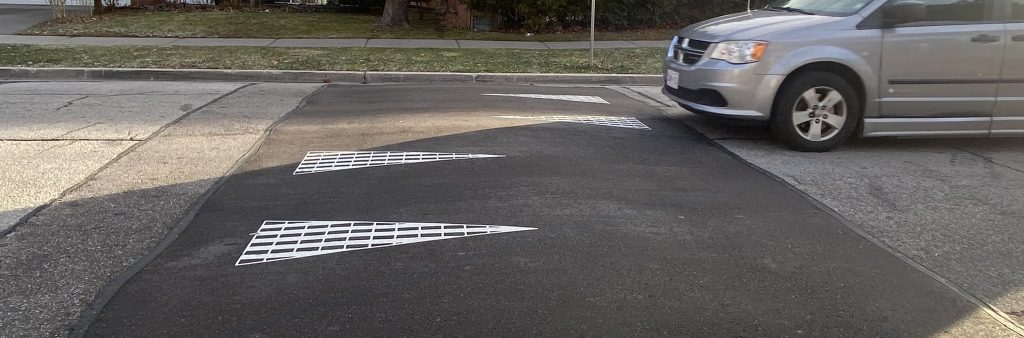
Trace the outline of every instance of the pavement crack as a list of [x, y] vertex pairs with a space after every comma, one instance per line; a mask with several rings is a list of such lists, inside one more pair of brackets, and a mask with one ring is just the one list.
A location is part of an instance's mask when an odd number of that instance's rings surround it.
[[54, 145], [43, 150], [30, 155], [30, 157], [34, 157], [49, 151], [56, 149], [70, 146], [79, 141], [77, 140], [69, 140], [67, 143]]
[[95, 126], [104, 123], [102, 122], [97, 122], [90, 124], [80, 128], [74, 129], [70, 131], [64, 133], [53, 138], [59, 140], [64, 138], [64, 137], [76, 132]]
[[999, 162], [990, 157], [986, 156], [970, 150], [966, 148], [957, 147], [953, 148], [967, 153], [982, 159], [989, 163], [1023, 174], [1024, 174], [1024, 170], [1005, 164]]
[[69, 107], [75, 103], [79, 101], [91, 97], [88, 95], [75, 99], [70, 101], [58, 108], [53, 112], [58, 112], [64, 109]]

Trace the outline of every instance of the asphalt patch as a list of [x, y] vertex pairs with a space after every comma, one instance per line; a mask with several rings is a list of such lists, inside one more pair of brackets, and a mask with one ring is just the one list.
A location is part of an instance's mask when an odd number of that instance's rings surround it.
[[[726, 154], [671, 119], [610, 89], [504, 86], [398, 85], [394, 86], [337, 86], [321, 91], [275, 130], [266, 143], [204, 206], [178, 240], [119, 290], [90, 328], [89, 336], [148, 334], [183, 336], [236, 335], [457, 336], [794, 335], [919, 336], [939, 333], [976, 309], [930, 278], [865, 240], [788, 188]], [[535, 230], [377, 248], [242, 266], [234, 266], [253, 234], [266, 221], [371, 221], [481, 224], [531, 227]], [[292, 173], [308, 151], [413, 151], [500, 154], [507, 157], [385, 166], [296, 176]], [[651, 131], [570, 123], [498, 119], [495, 115], [526, 116], [583, 114], [638, 117]], [[610, 101], [609, 105], [504, 97], [480, 97], [484, 93], [595, 95]]]

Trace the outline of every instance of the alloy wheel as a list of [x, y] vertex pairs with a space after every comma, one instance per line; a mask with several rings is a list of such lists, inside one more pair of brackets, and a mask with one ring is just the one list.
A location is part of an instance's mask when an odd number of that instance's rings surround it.
[[804, 92], [797, 100], [792, 110], [792, 122], [794, 127], [801, 136], [810, 141], [818, 142], [828, 140], [836, 136], [847, 122], [847, 105], [845, 99], [839, 91], [829, 87], [822, 86], [812, 88]]

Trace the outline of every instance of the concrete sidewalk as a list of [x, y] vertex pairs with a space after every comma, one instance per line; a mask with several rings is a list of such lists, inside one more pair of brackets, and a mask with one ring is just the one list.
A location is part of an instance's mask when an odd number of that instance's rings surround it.
[[[514, 49], [589, 49], [589, 42], [583, 41], [561, 42], [509, 41], [418, 39], [240, 39], [218, 38], [149, 38], [127, 37], [78, 37], [56, 36], [0, 35], [0, 44], [62, 45], [117, 46], [238, 46], [261, 47], [357, 47], [380, 48], [447, 48], [454, 49], [461, 48]], [[667, 47], [669, 41], [597, 41], [596, 48], [656, 48]]]

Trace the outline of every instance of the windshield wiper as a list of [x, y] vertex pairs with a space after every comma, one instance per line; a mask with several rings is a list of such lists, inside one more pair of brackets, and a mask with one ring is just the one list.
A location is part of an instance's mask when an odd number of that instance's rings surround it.
[[790, 7], [768, 5], [764, 8], [768, 10], [778, 11], [782, 11], [794, 13], [798, 13], [810, 15], [816, 15], [816, 13], [802, 9]]

